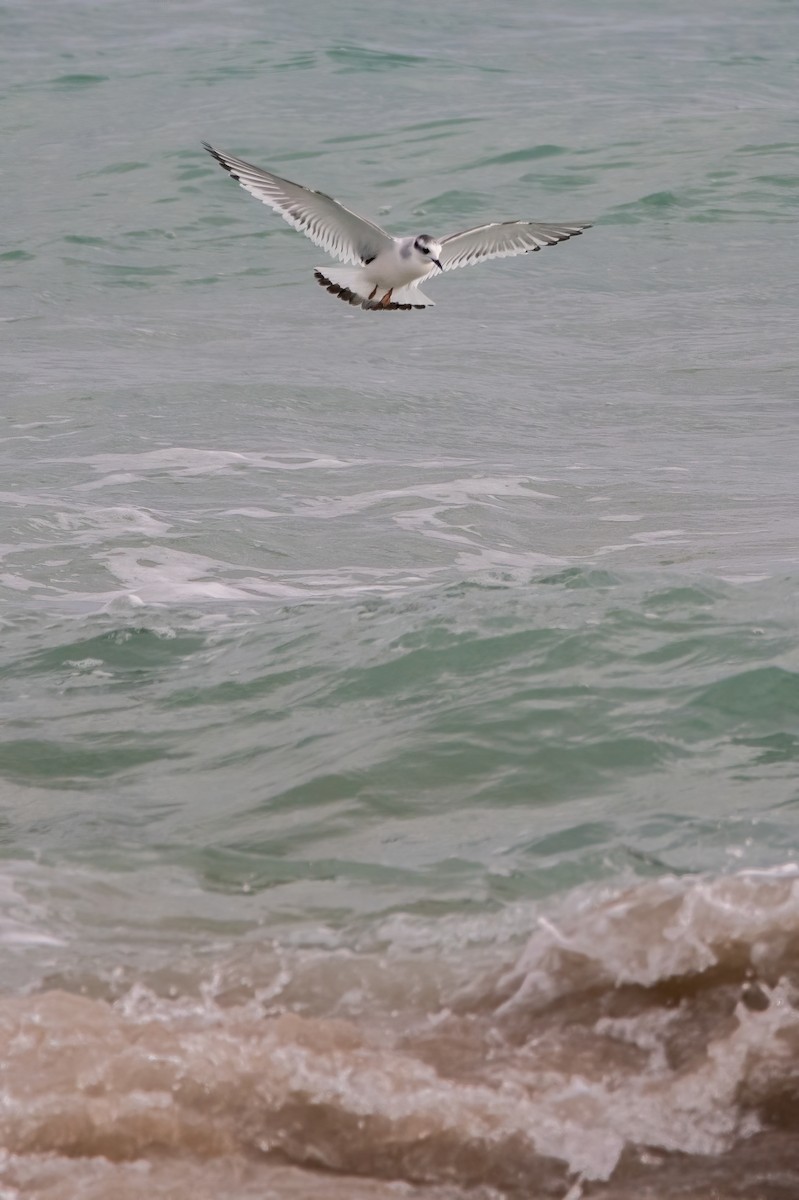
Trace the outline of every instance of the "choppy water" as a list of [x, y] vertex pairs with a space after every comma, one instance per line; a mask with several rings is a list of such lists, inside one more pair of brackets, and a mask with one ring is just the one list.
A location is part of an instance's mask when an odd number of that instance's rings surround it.
[[[0, 1188], [4, 1200], [387, 1198], [794, 1198], [799, 1192], [797, 1117], [799, 1026], [797, 339], [797, 11], [779, 0], [530, 5], [516, 3], [168, 5], [11, 0], [0, 7], [2, 502], [2, 806], [0, 884]], [[198, 147], [201, 137], [330, 193], [399, 231], [445, 232], [488, 218], [592, 219], [595, 228], [573, 244], [434, 281], [435, 310], [386, 318], [351, 312], [312, 283], [321, 254], [233, 185]]]

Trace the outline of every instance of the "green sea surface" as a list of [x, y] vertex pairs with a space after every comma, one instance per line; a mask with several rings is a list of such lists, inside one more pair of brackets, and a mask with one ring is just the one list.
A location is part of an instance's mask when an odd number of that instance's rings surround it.
[[[590, 887], [781, 869], [797, 860], [799, 785], [799, 290], [798, 12], [780, 0], [531, 5], [515, 2], [233, 4], [8, 0], [0, 6], [0, 188], [1, 604], [0, 967], [11, 995], [59, 979], [140, 975], [186, 950], [227, 953], [265, 937], [300, 944], [351, 944], [391, 918], [414, 919], [432, 935], [441, 921], [514, 919]], [[592, 221], [584, 236], [541, 253], [454, 272], [426, 285], [435, 309], [377, 316], [339, 304], [312, 280], [325, 255], [235, 185], [201, 149], [202, 140], [327, 193], [393, 231], [444, 234], [488, 220]]]

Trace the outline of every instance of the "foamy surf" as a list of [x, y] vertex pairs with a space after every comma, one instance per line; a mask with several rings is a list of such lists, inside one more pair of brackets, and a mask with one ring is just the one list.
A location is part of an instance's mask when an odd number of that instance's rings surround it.
[[[664, 879], [612, 890], [585, 889], [544, 910], [518, 909], [491, 933], [491, 918], [391, 924], [314, 950], [275, 944], [139, 973], [120, 968], [105, 975], [56, 973], [31, 993], [1, 999], [3, 1197], [794, 1197], [799, 1187], [799, 1153], [795, 1137], [799, 1012], [799, 879], [794, 870], [717, 879]], [[531, 932], [521, 946], [510, 930], [526, 910]], [[693, 1178], [713, 1181], [686, 1192]]]

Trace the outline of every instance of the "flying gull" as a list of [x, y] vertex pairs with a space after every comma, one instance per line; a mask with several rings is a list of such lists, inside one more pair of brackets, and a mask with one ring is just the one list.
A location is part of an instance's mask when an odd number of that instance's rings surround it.
[[315, 268], [314, 275], [319, 283], [342, 301], [369, 311], [409, 310], [430, 307], [434, 302], [418, 290], [418, 284], [436, 271], [445, 271], [498, 258], [535, 251], [580, 235], [589, 223], [549, 223], [519, 220], [487, 223], [439, 239], [427, 233], [396, 238], [324, 193], [297, 184], [203, 143], [204, 148], [249, 193], [276, 211], [290, 224], [333, 257], [352, 266]]

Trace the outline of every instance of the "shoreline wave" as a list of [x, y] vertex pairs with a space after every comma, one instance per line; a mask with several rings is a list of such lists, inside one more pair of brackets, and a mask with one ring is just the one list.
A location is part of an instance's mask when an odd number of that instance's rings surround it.
[[387, 921], [360, 944], [307, 948], [264, 944], [197, 958], [194, 978], [165, 969], [50, 977], [36, 990], [0, 998], [0, 1048], [5, 1100], [0, 1117], [0, 1183], [14, 1196], [47, 1196], [54, 1171], [61, 1181], [59, 1196], [199, 1196], [212, 1179], [229, 1178], [224, 1195], [242, 1199], [268, 1187], [270, 1195], [364, 1196], [489, 1197], [553, 1196], [686, 1196], [693, 1176], [712, 1179], [716, 1196], [788, 1197], [799, 1187], [796, 1104], [799, 1089], [799, 871], [791, 865], [778, 871], [719, 877], [666, 877], [623, 887], [586, 887], [531, 913], [527, 943], [501, 934], [492, 944], [490, 920]]

